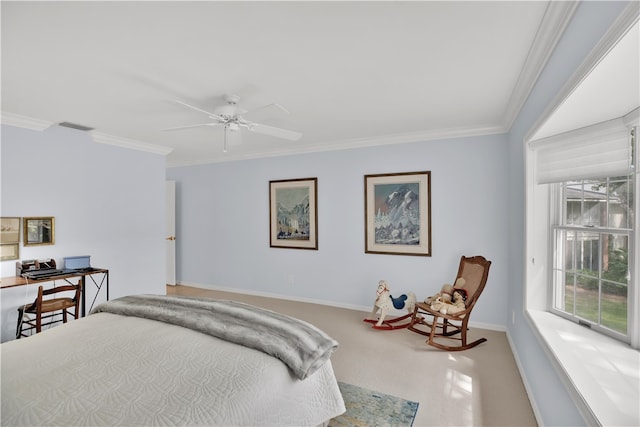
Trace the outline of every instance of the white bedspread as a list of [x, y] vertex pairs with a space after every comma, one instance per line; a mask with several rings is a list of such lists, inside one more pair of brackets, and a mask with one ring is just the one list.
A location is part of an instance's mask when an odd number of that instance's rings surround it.
[[98, 313], [49, 330], [37, 335], [1, 344], [1, 424], [8, 426], [32, 425], [97, 426], [138, 425], [226, 425], [258, 426], [317, 425], [345, 411], [344, 405], [330, 361], [304, 380], [297, 380], [281, 361], [264, 353], [177, 326], [142, 318], [128, 317], [107, 313]]
[[105, 312], [127, 316], [140, 317], [168, 323], [191, 329], [237, 344], [262, 351], [279, 359], [289, 367], [298, 379], [303, 380], [324, 364], [338, 347], [338, 342], [312, 324], [290, 316], [237, 301], [221, 300], [198, 297], [155, 295], [129, 295], [106, 302], [95, 308], [92, 313]]

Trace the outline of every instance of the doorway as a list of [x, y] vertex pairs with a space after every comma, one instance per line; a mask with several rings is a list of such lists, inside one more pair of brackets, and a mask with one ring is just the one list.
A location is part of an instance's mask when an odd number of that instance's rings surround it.
[[166, 237], [166, 285], [176, 286], [176, 244], [175, 221], [175, 181], [166, 181]]

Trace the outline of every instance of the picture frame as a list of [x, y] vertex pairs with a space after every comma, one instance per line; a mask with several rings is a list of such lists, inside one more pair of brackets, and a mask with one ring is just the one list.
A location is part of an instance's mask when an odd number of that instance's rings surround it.
[[0, 246], [0, 261], [15, 260], [19, 259], [19, 243], [2, 243]]
[[15, 243], [19, 243], [20, 239], [20, 217], [0, 217], [0, 244]]
[[306, 178], [269, 181], [270, 227], [270, 247], [278, 248], [318, 250], [318, 221], [317, 198], [317, 177], [312, 178]]
[[426, 256], [432, 256], [431, 237], [431, 171], [410, 172], [365, 175], [364, 179], [365, 193], [365, 253], [397, 255]]
[[24, 246], [28, 246], [51, 245], [55, 244], [55, 217], [25, 217], [23, 220], [23, 232]]

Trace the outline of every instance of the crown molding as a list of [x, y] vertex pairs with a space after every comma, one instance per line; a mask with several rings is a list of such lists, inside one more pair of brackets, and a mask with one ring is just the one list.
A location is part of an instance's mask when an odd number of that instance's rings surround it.
[[95, 131], [88, 132], [95, 142], [141, 151], [155, 154], [166, 155], [170, 153], [173, 149], [173, 148], [166, 147], [130, 139], [123, 138]]
[[47, 121], [33, 118], [3, 111], [2, 110], [0, 118], [2, 124], [32, 130], [38, 131], [42, 131], [54, 125], [54, 122]]
[[341, 140], [328, 144], [324, 144], [314, 147], [307, 148], [306, 152], [333, 151], [342, 149], [365, 148], [375, 146], [422, 142], [477, 136], [506, 133], [506, 129], [501, 126], [486, 126], [484, 127], [466, 127], [443, 129], [438, 129], [427, 131], [368, 137]]
[[524, 63], [514, 89], [507, 105], [503, 121], [505, 129], [510, 129], [526, 101], [551, 55], [579, 5], [579, 1], [550, 1]]
[[[122, 138], [115, 136], [93, 131], [90, 134], [95, 142], [107, 144], [140, 151], [163, 155], [169, 154], [174, 149], [166, 147], [134, 140]], [[38, 131], [42, 131], [56, 124], [56, 123], [2, 111], [0, 116], [1, 124]]]
[[167, 168], [181, 167], [246, 160], [294, 155], [300, 155], [313, 153], [363, 148], [370, 148], [376, 146], [385, 146], [398, 144], [424, 142], [469, 137], [502, 134], [508, 131], [501, 126], [487, 126], [483, 127], [456, 128], [436, 130], [425, 132], [406, 133], [391, 135], [340, 140], [329, 143], [319, 143], [315, 145], [298, 146], [293, 148], [276, 151], [253, 153], [244, 155], [242, 154], [234, 155], [231, 151], [224, 156], [206, 159], [202, 158], [195, 161], [175, 161], [168, 157], [167, 162]]

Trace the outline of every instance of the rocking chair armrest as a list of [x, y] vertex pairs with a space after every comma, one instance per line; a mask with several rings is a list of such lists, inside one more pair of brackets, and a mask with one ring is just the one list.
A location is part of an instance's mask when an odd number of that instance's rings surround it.
[[441, 316], [450, 320], [463, 320], [467, 314], [472, 310], [468, 308], [464, 310], [456, 313], [450, 314], [442, 314], [441, 312]]
[[430, 305], [426, 303], [422, 302], [417, 302], [416, 301], [414, 310], [419, 310], [417, 309], [424, 310], [430, 310]]

